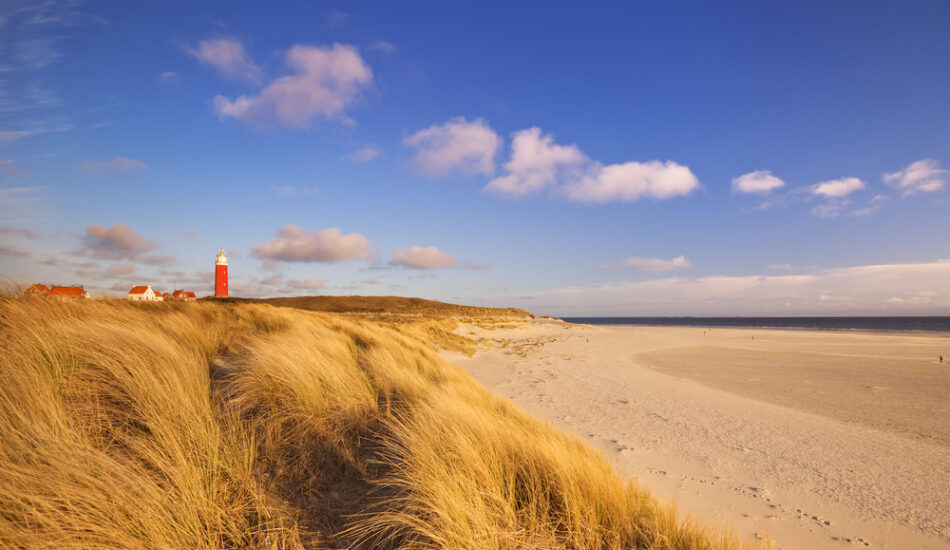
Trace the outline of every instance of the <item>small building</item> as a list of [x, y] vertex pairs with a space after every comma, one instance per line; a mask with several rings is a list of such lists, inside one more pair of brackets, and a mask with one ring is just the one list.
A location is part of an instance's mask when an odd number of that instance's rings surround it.
[[63, 301], [80, 300], [89, 299], [90, 295], [89, 292], [85, 291], [83, 285], [77, 286], [50, 286], [46, 295], [52, 298]]
[[48, 296], [49, 289], [46, 285], [40, 284], [33, 284], [24, 290], [23, 294], [33, 296], [39, 295], [44, 296]]
[[155, 301], [164, 301], [164, 299], [167, 294], [168, 293], [163, 293], [159, 291], [154, 291], [155, 295]]
[[193, 302], [197, 301], [196, 295], [194, 292], [177, 289], [168, 294], [168, 299], [180, 301]]
[[139, 286], [134, 286], [129, 292], [127, 296], [127, 300], [138, 301], [156, 301], [156, 294], [150, 285], [141, 285]]

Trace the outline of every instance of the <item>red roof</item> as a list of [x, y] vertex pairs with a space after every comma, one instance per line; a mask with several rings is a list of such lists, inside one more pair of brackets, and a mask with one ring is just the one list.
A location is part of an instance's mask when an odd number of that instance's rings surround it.
[[66, 286], [52, 286], [49, 290], [49, 296], [72, 296], [81, 297], [85, 292], [83, 286], [64, 287]]
[[194, 292], [189, 291], [184, 293], [187, 297], [194, 298], [196, 298], [196, 296]]
[[148, 287], [147, 285], [143, 286], [139, 285], [141, 286], [134, 286], [129, 292], [129, 294], [143, 294], [147, 291]]
[[45, 285], [41, 284], [31, 284], [24, 292], [33, 292], [46, 293], [49, 289]]

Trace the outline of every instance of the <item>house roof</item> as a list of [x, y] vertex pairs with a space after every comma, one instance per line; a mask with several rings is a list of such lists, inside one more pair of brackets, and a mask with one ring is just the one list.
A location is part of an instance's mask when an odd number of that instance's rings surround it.
[[196, 298], [196, 296], [194, 292], [189, 291], [184, 293], [187, 297]]
[[25, 290], [30, 290], [42, 292], [46, 292], [50, 289], [45, 285], [41, 284], [32, 284]]
[[129, 294], [143, 294], [147, 291], [149, 287], [146, 285], [141, 285], [137, 286], [134, 286], [129, 292]]
[[82, 296], [85, 292], [83, 286], [75, 286], [71, 287], [61, 286], [52, 286], [49, 290], [49, 296]]

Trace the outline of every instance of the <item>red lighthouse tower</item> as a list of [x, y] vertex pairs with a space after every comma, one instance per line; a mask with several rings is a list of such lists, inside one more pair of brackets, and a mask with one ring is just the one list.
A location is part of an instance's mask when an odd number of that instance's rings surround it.
[[215, 270], [215, 297], [228, 297], [228, 273], [227, 260], [225, 252], [222, 247], [217, 255]]

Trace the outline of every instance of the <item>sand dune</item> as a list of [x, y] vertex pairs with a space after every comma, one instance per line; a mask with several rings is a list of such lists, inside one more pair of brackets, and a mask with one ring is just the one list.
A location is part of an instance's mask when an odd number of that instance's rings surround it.
[[950, 548], [950, 365], [938, 365], [937, 354], [950, 355], [950, 340], [947, 336], [830, 332], [683, 328], [593, 327], [540, 320], [505, 330], [460, 329], [486, 339], [475, 358], [451, 357], [480, 381], [531, 412], [586, 438], [606, 452], [625, 473], [698, 518], [727, 521], [741, 534], [769, 534], [780, 548]]

